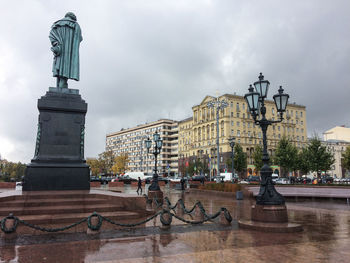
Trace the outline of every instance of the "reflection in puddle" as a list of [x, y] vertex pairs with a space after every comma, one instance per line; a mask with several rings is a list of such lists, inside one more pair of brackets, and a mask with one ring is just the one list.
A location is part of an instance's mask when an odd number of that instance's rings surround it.
[[[233, 228], [229, 231], [205, 230], [171, 233], [165, 231], [160, 234], [150, 234], [134, 237], [114, 238], [91, 240], [87, 238], [81, 241], [63, 242], [58, 241], [45, 244], [6, 246], [0, 247], [1, 262], [139, 262], [290, 262], [347, 262], [350, 257], [349, 247], [350, 243], [350, 209], [346, 204], [326, 202], [287, 202], [289, 221], [303, 225], [304, 231], [297, 233], [271, 233], [250, 231]], [[167, 195], [173, 204], [182, 197], [187, 207], [192, 207], [199, 199], [208, 213], [216, 213], [220, 207], [226, 207], [234, 219], [250, 219], [250, 208], [254, 200], [245, 200], [239, 201], [202, 195], [183, 195], [178, 191], [168, 191]], [[147, 226], [159, 226], [159, 221], [154, 220]]]

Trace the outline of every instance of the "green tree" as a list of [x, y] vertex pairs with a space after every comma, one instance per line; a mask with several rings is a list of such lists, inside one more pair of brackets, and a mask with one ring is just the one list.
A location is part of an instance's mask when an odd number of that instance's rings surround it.
[[7, 181], [21, 181], [25, 173], [26, 165], [21, 163], [21, 162], [16, 163], [5, 160], [0, 160], [0, 170], [1, 168], [0, 175], [2, 176], [2, 180]]
[[349, 171], [350, 171], [350, 146], [348, 146], [345, 151], [342, 155], [342, 164], [345, 169]]
[[308, 150], [307, 148], [303, 148], [298, 152], [297, 159], [297, 168], [302, 174], [306, 174], [311, 170], [310, 165], [308, 154]]
[[334, 158], [332, 153], [328, 150], [326, 146], [322, 145], [320, 139], [316, 137], [315, 137], [310, 140], [308, 147], [307, 145], [307, 154], [310, 166], [310, 170], [316, 172], [319, 177], [322, 171], [326, 172], [326, 171], [330, 170], [334, 162]]
[[87, 164], [89, 165], [92, 175], [97, 176], [102, 170], [101, 164], [98, 159], [94, 158], [88, 158], [86, 161]]
[[112, 172], [112, 168], [115, 163], [115, 159], [116, 157], [115, 153], [111, 150], [107, 151], [106, 151], [100, 154], [99, 153], [98, 161], [100, 162], [101, 172], [104, 173], [110, 173]]
[[296, 171], [297, 169], [297, 163], [298, 151], [297, 147], [293, 145], [289, 139], [285, 137], [283, 137], [278, 143], [275, 153], [274, 160], [276, 165], [277, 163], [281, 168], [281, 173], [283, 177], [286, 177], [290, 171]]
[[256, 168], [256, 170], [260, 172], [261, 169], [263, 165], [262, 156], [263, 158], [263, 150], [261, 145], [257, 145], [254, 150], [253, 156], [254, 164]]
[[[243, 149], [241, 145], [237, 143], [236, 142], [234, 149], [234, 167], [235, 171], [239, 173], [240, 178], [243, 178], [243, 175], [247, 168], [247, 157], [246, 153], [243, 152]], [[227, 159], [229, 160], [228, 167], [232, 167], [232, 160], [231, 158]]]
[[128, 154], [122, 154], [116, 157], [115, 158], [115, 163], [112, 167], [112, 171], [117, 174], [124, 173], [128, 168], [128, 163], [129, 161]]
[[210, 173], [209, 168], [209, 164], [207, 159], [203, 159], [203, 164], [202, 169], [203, 167], [203, 173], [209, 175], [209, 171]]
[[187, 171], [190, 175], [197, 174], [201, 174], [199, 173], [204, 172], [203, 165], [203, 163], [198, 159], [193, 160], [195, 161], [189, 161], [189, 166], [188, 166]]

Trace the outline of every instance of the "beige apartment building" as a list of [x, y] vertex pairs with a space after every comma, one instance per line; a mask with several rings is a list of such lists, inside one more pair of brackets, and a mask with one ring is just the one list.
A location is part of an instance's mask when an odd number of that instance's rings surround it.
[[330, 140], [340, 140], [350, 142], [350, 128], [348, 128], [344, 126], [337, 126], [323, 133], [324, 139], [325, 141]]
[[160, 153], [157, 158], [157, 169], [160, 174], [174, 174], [178, 172], [178, 125], [177, 121], [166, 119], [160, 119], [160, 120], [136, 126], [136, 127], [125, 129], [115, 132], [106, 135], [106, 150], [110, 150], [114, 151], [116, 155], [124, 154], [128, 154], [129, 160], [128, 167], [128, 171], [134, 172], [139, 171], [151, 174], [153, 173], [155, 161], [153, 153], [153, 143], [149, 153], [148, 154], [144, 142], [148, 137], [153, 141], [153, 133], [158, 132], [163, 140], [163, 146]]
[[[178, 135], [179, 145], [178, 143], [179, 164], [180, 170], [190, 162], [197, 158], [210, 163], [211, 171], [215, 171], [217, 166], [216, 123], [216, 109], [207, 107], [207, 103], [218, 98], [210, 96], [206, 96], [200, 104], [192, 107], [193, 114], [192, 117], [179, 121], [178, 127], [179, 131]], [[259, 126], [255, 125], [253, 120], [249, 113], [246, 101], [243, 96], [228, 94], [224, 94], [217, 99], [226, 101], [229, 105], [219, 113], [219, 137], [220, 169], [221, 173], [226, 167], [225, 162], [227, 158], [231, 158], [231, 148], [229, 145], [229, 138], [235, 137], [237, 143], [239, 143], [247, 154], [248, 160], [248, 165], [254, 164], [252, 157], [255, 145], [262, 144], [262, 132]], [[283, 122], [269, 126], [267, 134], [268, 150], [270, 155], [273, 155], [279, 140], [284, 136], [288, 137], [297, 147], [303, 147], [307, 142], [306, 107], [293, 103], [288, 105]], [[279, 118], [273, 101], [266, 100], [267, 118], [275, 121]]]
[[350, 128], [348, 128], [344, 126], [337, 126], [331, 129], [330, 129], [323, 133], [323, 138], [324, 140], [323, 144], [327, 146], [328, 148], [333, 154], [335, 161], [332, 167], [332, 168], [329, 172], [333, 177], [342, 178], [346, 177], [345, 169], [342, 168], [342, 164], [341, 162], [342, 158], [342, 154], [345, 152], [347, 147], [350, 146]]
[[334, 163], [332, 166], [330, 171], [327, 172], [333, 177], [336, 178], [342, 178], [346, 177], [346, 172], [344, 168], [342, 166], [342, 155], [346, 150], [347, 147], [350, 146], [350, 142], [349, 141], [339, 140], [330, 139], [322, 142], [333, 154], [334, 159]]

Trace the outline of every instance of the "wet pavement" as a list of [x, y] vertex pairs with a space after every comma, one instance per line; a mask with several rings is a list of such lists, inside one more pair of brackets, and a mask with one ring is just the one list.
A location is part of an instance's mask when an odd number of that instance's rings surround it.
[[[159, 219], [150, 221], [144, 228], [115, 230], [104, 231], [98, 235], [87, 235], [83, 233], [71, 233], [30, 237], [32, 236], [19, 237], [14, 243], [6, 243], [2, 241], [0, 247], [0, 262], [102, 262], [106, 263], [117, 262], [350, 262], [350, 207], [346, 203], [325, 201], [287, 202], [289, 221], [303, 225], [304, 231], [296, 233], [271, 233], [243, 230], [238, 228], [237, 219], [250, 219], [250, 207], [254, 200], [244, 200], [240, 201], [208, 195], [199, 195], [183, 194], [179, 191], [163, 188], [165, 196], [168, 196], [173, 204], [181, 197], [185, 201], [186, 207], [191, 208], [199, 199], [208, 213], [216, 213], [220, 207], [226, 207], [234, 219], [232, 225], [228, 227], [222, 226], [215, 222], [196, 226], [185, 225], [178, 221], [168, 230], [159, 229]], [[135, 194], [137, 189], [128, 186], [122, 189], [113, 189]]]

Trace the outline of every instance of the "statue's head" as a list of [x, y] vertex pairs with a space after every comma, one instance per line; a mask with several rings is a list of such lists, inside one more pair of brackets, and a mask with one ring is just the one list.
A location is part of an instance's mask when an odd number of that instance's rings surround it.
[[67, 12], [69, 13], [66, 13], [65, 17], [68, 17], [75, 21], [77, 21], [76, 15], [72, 12]]

